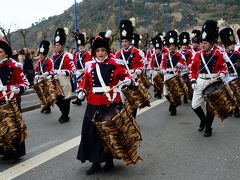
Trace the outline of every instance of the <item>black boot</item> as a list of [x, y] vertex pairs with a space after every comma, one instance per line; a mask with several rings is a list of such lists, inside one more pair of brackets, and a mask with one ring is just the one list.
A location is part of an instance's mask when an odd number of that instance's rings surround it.
[[162, 92], [158, 90], [157, 93], [157, 97], [158, 99], [162, 99]]
[[234, 111], [234, 117], [238, 117], [236, 118], [240, 117], [239, 108], [237, 106]]
[[82, 105], [82, 103], [80, 99], [76, 98], [76, 100], [72, 102], [73, 103], [71, 104]]
[[103, 168], [104, 171], [108, 171], [114, 168], [114, 164], [112, 159], [111, 161], [106, 162]]
[[170, 114], [171, 116], [175, 116], [177, 111], [176, 109], [176, 105], [175, 107], [171, 102], [170, 107], [171, 105], [171, 113]]
[[212, 124], [214, 119], [214, 115], [209, 111], [207, 110], [206, 125], [204, 136], [206, 137], [210, 137], [212, 134]]
[[170, 98], [167, 94], [167, 96], [165, 96], [166, 98], [169, 102], [169, 109], [168, 109], [170, 113], [172, 109], [172, 104], [170, 100]]
[[49, 104], [46, 108], [45, 113], [46, 114], [52, 113], [51, 112], [51, 108]]
[[90, 175], [95, 173], [99, 171], [101, 168], [100, 163], [93, 163], [91, 167], [89, 167], [91, 168], [86, 171], [86, 175]]
[[203, 131], [206, 125], [206, 117], [204, 112], [201, 107], [201, 106], [195, 109], [192, 110], [196, 113], [200, 120], [199, 129], [197, 130], [201, 132], [202, 131]]
[[185, 96], [184, 94], [183, 99], [184, 104], [188, 104], [188, 99], [186, 94]]
[[70, 117], [66, 116], [61, 116], [61, 119], [58, 121], [61, 123], [65, 123], [70, 121]]

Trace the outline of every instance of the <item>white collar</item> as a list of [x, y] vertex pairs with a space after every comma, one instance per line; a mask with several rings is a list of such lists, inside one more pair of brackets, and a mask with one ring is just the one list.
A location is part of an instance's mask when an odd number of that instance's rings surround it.
[[95, 61], [98, 63], [104, 62], [107, 58], [108, 60], [108, 56], [105, 56], [107, 57], [103, 60], [102, 61], [98, 59], [95, 57]]
[[5, 59], [0, 60], [0, 64], [2, 64], [8, 61], [10, 59], [6, 58], [3, 58]]

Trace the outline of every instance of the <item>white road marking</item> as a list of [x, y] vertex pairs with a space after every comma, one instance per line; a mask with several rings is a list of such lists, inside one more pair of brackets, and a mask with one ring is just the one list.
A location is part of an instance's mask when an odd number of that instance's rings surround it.
[[[59, 145], [40, 154], [31, 158], [8, 169], [0, 173], [0, 179], [9, 180], [15, 178], [28, 171], [62, 154], [65, 152], [70, 150], [75, 147], [79, 145], [81, 136], [79, 136]], [[137, 116], [151, 109], [162, 103], [167, 100], [164, 98], [159, 100], [154, 101], [151, 103], [151, 107], [147, 107], [140, 110], [138, 110]]]

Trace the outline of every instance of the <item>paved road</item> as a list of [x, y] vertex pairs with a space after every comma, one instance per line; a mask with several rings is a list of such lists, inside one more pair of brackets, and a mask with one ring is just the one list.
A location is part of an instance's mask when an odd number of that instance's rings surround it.
[[[26, 142], [27, 154], [18, 165], [14, 166], [10, 165], [5, 162], [0, 161], [0, 180], [14, 177], [9, 174], [17, 175], [15, 179], [20, 180], [51, 180], [100, 179], [98, 180], [113, 179], [120, 180], [124, 179], [139, 180], [154, 180], [158, 179], [165, 180], [239, 180], [240, 176], [239, 172], [240, 166], [240, 135], [239, 131], [240, 123], [240, 119], [233, 118], [229, 118], [223, 123], [216, 119], [213, 126], [213, 136], [210, 138], [203, 137], [203, 133], [197, 132], [198, 120], [190, 108], [190, 104], [182, 105], [178, 108], [177, 116], [171, 117], [167, 111], [168, 107], [168, 103], [164, 100], [153, 100], [153, 107], [142, 113], [137, 116], [137, 120], [141, 128], [143, 140], [139, 148], [139, 154], [143, 159], [143, 161], [134, 166], [125, 167], [121, 161], [115, 160], [116, 167], [112, 172], [108, 173], [101, 172], [95, 175], [90, 176], [86, 176], [85, 172], [90, 165], [89, 163], [82, 164], [80, 161], [76, 160], [76, 156], [80, 139], [81, 126], [86, 104], [80, 107], [76, 106], [71, 106], [71, 119], [69, 123], [63, 124], [59, 124], [57, 120], [60, 115], [58, 108], [54, 108], [51, 114], [46, 115], [40, 113], [38, 109], [24, 113], [24, 117], [27, 123], [29, 131], [29, 136]], [[29, 170], [22, 174], [25, 168]]]

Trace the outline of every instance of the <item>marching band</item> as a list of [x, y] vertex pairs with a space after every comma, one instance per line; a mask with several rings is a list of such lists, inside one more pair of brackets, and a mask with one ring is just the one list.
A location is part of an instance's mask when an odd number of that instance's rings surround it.
[[[164, 96], [169, 102], [168, 110], [171, 116], [177, 116], [177, 107], [184, 103], [191, 101], [191, 108], [200, 120], [198, 131], [204, 131], [204, 137], [212, 137], [212, 125], [215, 116], [223, 120], [233, 114], [236, 118], [240, 116], [240, 82], [239, 78], [240, 68], [240, 53], [232, 27], [225, 27], [219, 30], [217, 22], [213, 20], [207, 20], [200, 30], [194, 30], [190, 33], [182, 31], [179, 35], [176, 30], [167, 31], [165, 36], [159, 34], [151, 39], [151, 48], [147, 50], [146, 55], [138, 46], [141, 39], [140, 35], [134, 32], [133, 22], [129, 20], [122, 20], [119, 25], [120, 37], [122, 48], [115, 53], [110, 50], [111, 31], [101, 32], [94, 38], [90, 52], [86, 48], [86, 36], [83, 32], [74, 36], [79, 50], [73, 55], [63, 50], [67, 38], [65, 30], [61, 28], [57, 29], [54, 38], [55, 51], [51, 59], [48, 56], [50, 42], [46, 40], [41, 41], [38, 50], [38, 59], [35, 70], [34, 88], [39, 98], [41, 105], [41, 112], [45, 114], [51, 113], [51, 106], [56, 103], [62, 115], [57, 119], [61, 123], [66, 123], [70, 121], [70, 104], [72, 96], [72, 92], [76, 92], [76, 100], [71, 103], [79, 105], [86, 99], [87, 105], [82, 126], [81, 141], [77, 155], [77, 159], [83, 163], [88, 161], [93, 164], [87, 171], [87, 175], [93, 174], [102, 169], [107, 171], [114, 168], [114, 158], [122, 159], [125, 164], [135, 164], [142, 159], [137, 154], [137, 146], [141, 139], [140, 129], [135, 120], [138, 109], [148, 106], [150, 101], [149, 88], [145, 81], [154, 86], [154, 97], [160, 99]], [[12, 132], [0, 132], [0, 155], [3, 155], [2, 159], [8, 159], [13, 163], [18, 161], [21, 156], [25, 155], [25, 139], [27, 135], [27, 128], [21, 114], [19, 103], [15, 100], [28, 89], [29, 84], [24, 75], [20, 64], [11, 58], [12, 54], [12, 49], [4, 40], [0, 40], [0, 98], [1, 112], [0, 129], [12, 129], [11, 123], [19, 122], [14, 128], [19, 129]], [[20, 116], [10, 118], [5, 111], [17, 111]], [[74, 91], [74, 75], [77, 81], [77, 87]], [[219, 37], [222, 43], [221, 47], [216, 45]], [[202, 109], [203, 101], [206, 105], [206, 111]], [[101, 163], [106, 164], [101, 169]], [[17, 108], [14, 110], [8, 108], [8, 107]], [[236, 33], [240, 36], [240, 30]]]

